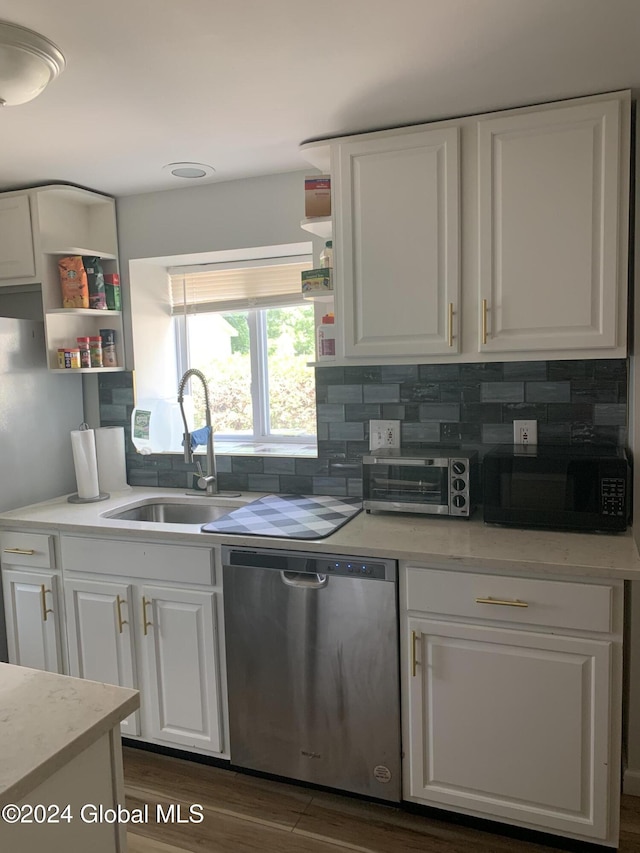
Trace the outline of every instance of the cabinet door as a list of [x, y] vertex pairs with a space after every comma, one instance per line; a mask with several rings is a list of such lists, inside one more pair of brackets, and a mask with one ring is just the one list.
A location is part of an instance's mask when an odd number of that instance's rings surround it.
[[35, 276], [35, 265], [29, 199], [26, 194], [13, 196], [0, 197], [0, 279], [11, 279], [31, 277]]
[[408, 690], [408, 748], [407, 798], [435, 806], [458, 809], [548, 831], [566, 832], [603, 840], [608, 833], [609, 768], [609, 692], [611, 661], [611, 642], [409, 618], [408, 627], [409, 660], [404, 674]]
[[57, 673], [63, 672], [60, 641], [60, 624], [58, 586], [58, 577], [50, 572], [30, 572], [3, 567], [2, 577], [9, 663]]
[[336, 289], [340, 294], [345, 356], [411, 356], [458, 353], [460, 337], [459, 310], [459, 174], [458, 128], [447, 128], [408, 133], [340, 144], [335, 199], [337, 280]]
[[[131, 585], [73, 579], [65, 581], [65, 592], [70, 675], [135, 689], [137, 685], [135, 666], [133, 631], [133, 604], [132, 589]], [[138, 712], [134, 713], [121, 723], [121, 730], [124, 735], [136, 735], [140, 734]]]
[[147, 708], [150, 736], [175, 745], [182, 745], [214, 752], [221, 752], [223, 748], [221, 726], [219, 672], [219, 656], [214, 592], [171, 589], [145, 585], [141, 590], [142, 640], [146, 662], [149, 691]]
[[626, 269], [622, 269], [619, 250], [621, 188], [620, 149], [620, 101], [613, 100], [511, 116], [491, 118], [478, 123], [479, 187], [480, 351], [555, 350], [624, 346], [624, 341], [618, 341], [618, 311], [623, 311]]

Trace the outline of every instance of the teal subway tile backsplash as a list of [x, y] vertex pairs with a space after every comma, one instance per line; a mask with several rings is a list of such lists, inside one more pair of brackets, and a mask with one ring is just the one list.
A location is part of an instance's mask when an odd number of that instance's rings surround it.
[[[218, 456], [220, 489], [346, 495], [361, 495], [361, 457], [368, 452], [369, 420], [382, 418], [401, 421], [401, 444], [413, 449], [435, 446], [477, 449], [481, 455], [494, 444], [513, 442], [513, 419], [536, 419], [540, 444], [603, 444], [625, 446], [627, 442], [627, 395], [628, 367], [626, 359], [602, 359], [464, 364], [347, 366], [315, 368], [318, 440], [318, 458]], [[141, 457], [130, 442], [130, 420], [133, 401], [132, 374], [124, 372], [99, 376], [101, 422], [105, 425], [123, 425], [127, 439], [127, 466], [131, 485], [174, 485], [183, 488], [195, 466], [186, 465], [181, 454]]]

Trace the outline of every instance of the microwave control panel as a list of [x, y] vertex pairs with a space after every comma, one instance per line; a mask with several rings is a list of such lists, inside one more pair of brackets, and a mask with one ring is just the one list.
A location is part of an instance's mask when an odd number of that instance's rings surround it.
[[603, 477], [600, 482], [601, 484], [601, 500], [602, 514], [612, 516], [624, 516], [626, 503], [625, 482], [624, 478], [608, 477]]

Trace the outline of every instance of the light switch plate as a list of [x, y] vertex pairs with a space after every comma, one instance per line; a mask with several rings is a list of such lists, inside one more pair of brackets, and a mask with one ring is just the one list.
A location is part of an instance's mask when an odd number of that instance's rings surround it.
[[382, 448], [400, 448], [400, 420], [369, 420], [370, 427], [369, 444], [370, 450]]

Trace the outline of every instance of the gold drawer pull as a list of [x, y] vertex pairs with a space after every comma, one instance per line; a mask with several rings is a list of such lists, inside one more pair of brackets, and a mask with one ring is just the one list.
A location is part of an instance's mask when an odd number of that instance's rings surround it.
[[46, 603], [46, 594], [52, 592], [52, 590], [46, 588], [45, 584], [43, 583], [40, 588], [41, 592], [41, 601], [42, 609], [43, 621], [47, 621], [47, 613], [54, 613], [53, 609], [48, 609]]
[[4, 553], [23, 555], [27, 556], [31, 556], [35, 554], [35, 550], [31, 549], [9, 548], [4, 549]]
[[418, 639], [419, 635], [416, 631], [412, 630], [411, 633], [411, 661], [412, 677], [415, 677], [418, 664], [416, 656], [416, 643]]
[[142, 598], [143, 624], [143, 632], [145, 636], [148, 634], [148, 628], [153, 627], [153, 623], [148, 621], [147, 622], [146, 611], [147, 606], [152, 604], [152, 600], [147, 600], [144, 595]]
[[116, 599], [117, 607], [118, 628], [121, 635], [123, 632], [123, 625], [128, 624], [127, 620], [122, 619], [122, 612], [121, 608], [123, 603], [126, 603], [125, 599], [124, 599], [118, 594]]
[[501, 600], [489, 597], [485, 598], [475, 598], [476, 603], [481, 604], [488, 604], [506, 606], [521, 607], [525, 608], [529, 606], [528, 603], [521, 601], [517, 600]]

